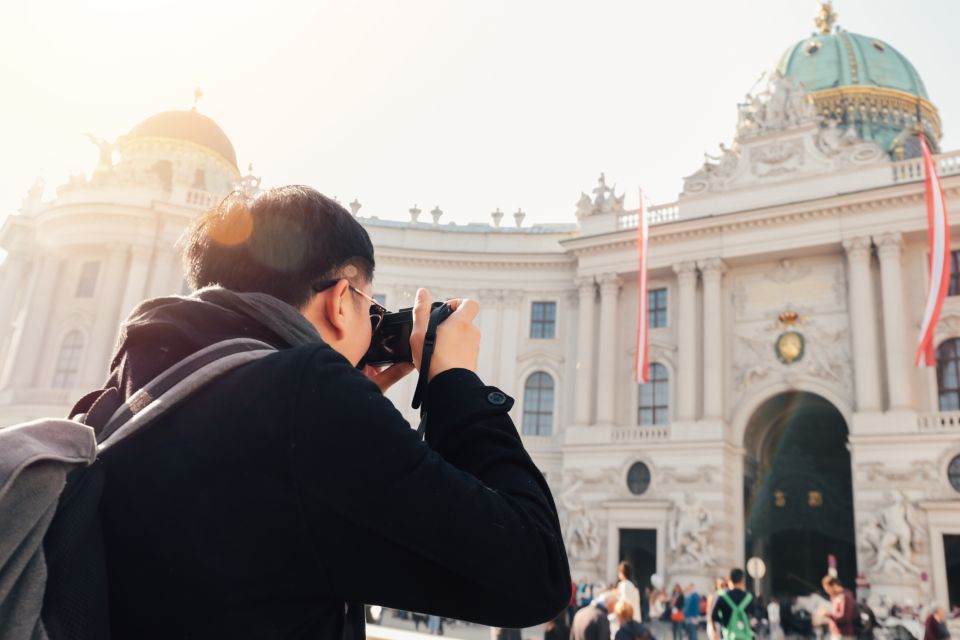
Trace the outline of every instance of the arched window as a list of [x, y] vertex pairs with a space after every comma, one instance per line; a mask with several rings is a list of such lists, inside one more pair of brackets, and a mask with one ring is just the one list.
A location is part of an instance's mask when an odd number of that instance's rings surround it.
[[56, 388], [72, 388], [76, 382], [83, 346], [83, 337], [80, 331], [71, 331], [64, 339], [58, 356], [52, 385]]
[[649, 368], [649, 381], [639, 386], [638, 419], [638, 425], [652, 425], [667, 424], [669, 420], [669, 384], [667, 368], [658, 363], [650, 363]]
[[941, 411], [955, 411], [960, 410], [960, 339], [953, 338], [945, 341], [938, 347], [936, 355], [937, 363], [937, 377], [939, 397], [939, 407]]
[[554, 399], [554, 380], [550, 375], [544, 372], [535, 372], [528, 377], [524, 389], [524, 401], [522, 431], [524, 435], [551, 435], [552, 431]]

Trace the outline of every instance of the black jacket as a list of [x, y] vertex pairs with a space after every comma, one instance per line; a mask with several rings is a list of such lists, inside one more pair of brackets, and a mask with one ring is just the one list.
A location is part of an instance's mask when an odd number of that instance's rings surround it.
[[429, 386], [431, 406], [424, 443], [379, 389], [329, 346], [320, 344], [290, 348], [267, 330], [220, 309], [177, 298], [146, 302], [123, 331], [108, 384], [131, 394], [161, 370], [192, 351], [227, 337], [252, 336], [275, 344], [281, 351], [228, 373], [104, 456], [106, 484], [102, 507], [108, 563], [112, 633], [118, 638], [320, 638], [363, 637], [362, 623], [345, 622], [345, 602], [377, 604], [501, 626], [526, 627], [551, 619], [568, 604], [570, 577], [555, 506], [543, 476], [528, 456], [507, 413], [513, 402], [466, 370], [452, 370], [436, 376]]

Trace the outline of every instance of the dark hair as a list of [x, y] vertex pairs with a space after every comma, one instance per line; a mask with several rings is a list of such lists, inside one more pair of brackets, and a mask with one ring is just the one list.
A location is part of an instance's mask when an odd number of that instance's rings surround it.
[[352, 277], [368, 283], [372, 278], [375, 265], [373, 245], [365, 229], [339, 204], [310, 187], [291, 185], [268, 190], [252, 198], [239, 193], [229, 195], [217, 206], [196, 219], [185, 234], [182, 255], [188, 283], [195, 288], [216, 285], [238, 292], [259, 292], [269, 294], [299, 308], [305, 305], [314, 294], [312, 283], [336, 277]]
[[743, 582], [745, 575], [742, 569], [738, 568], [733, 568], [730, 573], [730, 580], [733, 584], [737, 584]]
[[623, 561], [619, 563], [618, 570], [621, 574], [622, 573], [625, 579], [632, 582], [632, 569], [631, 564], [627, 561]]

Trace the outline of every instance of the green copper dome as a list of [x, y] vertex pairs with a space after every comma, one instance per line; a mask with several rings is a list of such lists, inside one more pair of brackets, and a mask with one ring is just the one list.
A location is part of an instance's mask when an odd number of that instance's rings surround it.
[[863, 86], [893, 89], [926, 99], [928, 98], [923, 82], [913, 65], [896, 49], [881, 40], [841, 30], [830, 33], [818, 33], [798, 43], [786, 51], [777, 67], [783, 74], [803, 83], [806, 89], [812, 92], [848, 86]]
[[779, 72], [804, 86], [824, 120], [834, 119], [845, 128], [853, 125], [862, 139], [877, 142], [895, 158], [919, 156], [919, 145], [915, 136], [919, 123], [932, 147], [938, 150], [941, 136], [941, 123], [937, 109], [929, 100], [923, 81], [910, 61], [889, 44], [878, 39], [849, 32], [834, 25], [836, 15], [829, 2], [822, 2], [819, 14], [815, 21], [819, 31], [792, 46], [783, 54], [777, 67]]

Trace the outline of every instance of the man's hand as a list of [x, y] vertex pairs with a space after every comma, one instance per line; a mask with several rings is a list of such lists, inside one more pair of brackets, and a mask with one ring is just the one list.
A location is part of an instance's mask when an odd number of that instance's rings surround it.
[[386, 393], [389, 388], [398, 381], [414, 370], [414, 365], [407, 362], [401, 362], [392, 365], [381, 370], [367, 364], [362, 371], [367, 377], [379, 386], [382, 393]]
[[[438, 326], [436, 342], [430, 364], [427, 380], [446, 370], [460, 368], [476, 372], [480, 342], [480, 331], [473, 322], [479, 312], [479, 306], [477, 302], [467, 299], [455, 299], [446, 302], [454, 309], [454, 313]], [[420, 288], [417, 292], [413, 313], [414, 321], [410, 342], [415, 367], [419, 370], [425, 334], [429, 321], [431, 309], [431, 299], [427, 290]]]

